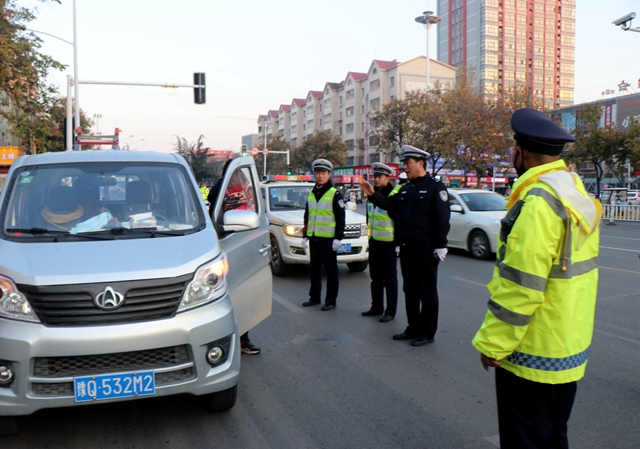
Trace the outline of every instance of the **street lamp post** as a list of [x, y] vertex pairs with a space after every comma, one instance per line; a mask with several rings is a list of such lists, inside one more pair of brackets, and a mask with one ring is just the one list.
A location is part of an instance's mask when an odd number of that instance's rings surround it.
[[415, 17], [415, 21], [424, 25], [426, 29], [426, 87], [425, 91], [427, 93], [430, 79], [429, 72], [429, 31], [432, 24], [436, 24], [441, 21], [441, 17], [434, 15], [432, 11], [425, 11], [422, 16]]

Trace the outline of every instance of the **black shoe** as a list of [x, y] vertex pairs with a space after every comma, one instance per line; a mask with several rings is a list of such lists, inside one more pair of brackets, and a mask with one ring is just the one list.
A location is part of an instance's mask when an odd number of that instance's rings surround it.
[[302, 305], [303, 307], [307, 307], [311, 306], [320, 305], [321, 303], [320, 301], [316, 301], [310, 300], [308, 301], [303, 303]]
[[383, 315], [383, 312], [377, 312], [372, 309], [369, 310], [361, 313], [361, 315], [366, 317], [371, 316], [378, 316]]
[[413, 346], [423, 346], [434, 342], [434, 339], [432, 338], [429, 339], [425, 337], [418, 337], [410, 344]]
[[326, 304], [322, 306], [321, 310], [324, 311], [328, 311], [332, 310], [336, 308], [336, 305], [334, 304]]
[[398, 334], [393, 335], [393, 340], [409, 340], [414, 338], [413, 336], [409, 334], [405, 331], [405, 332]]
[[254, 354], [259, 354], [261, 350], [250, 342], [246, 342], [246, 343], [241, 341], [241, 352], [245, 354], [256, 355]]
[[394, 319], [394, 317], [386, 314], [382, 316], [379, 321], [382, 323], [385, 323], [390, 321]]

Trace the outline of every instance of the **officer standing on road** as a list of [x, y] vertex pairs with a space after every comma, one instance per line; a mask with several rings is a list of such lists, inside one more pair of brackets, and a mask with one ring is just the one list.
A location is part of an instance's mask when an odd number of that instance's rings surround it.
[[[367, 221], [370, 232], [369, 247], [369, 269], [371, 280], [371, 294], [372, 300], [371, 307], [367, 312], [362, 312], [362, 316], [382, 316], [379, 321], [384, 323], [393, 320], [396, 314], [397, 304], [397, 259], [394, 240], [394, 224], [388, 212], [367, 201]], [[393, 172], [392, 168], [384, 164], [377, 162], [372, 164], [374, 179], [375, 191], [387, 197], [397, 192], [389, 182], [389, 177]], [[384, 295], [386, 289], [387, 306], [384, 310]]]
[[560, 155], [565, 143], [576, 140], [542, 113], [529, 107], [515, 112], [510, 120], [516, 142], [513, 159], [518, 176], [507, 204], [507, 216], [502, 220], [496, 266], [489, 287], [491, 297], [483, 324], [473, 339], [473, 345], [481, 354], [481, 362], [486, 371], [496, 366], [495, 375], [501, 448], [568, 448], [567, 425], [575, 396], [578, 381], [584, 374], [593, 332], [598, 279], [599, 225], [602, 209], [599, 202], [589, 197], [580, 178], [574, 173], [570, 173]]
[[403, 278], [408, 326], [404, 332], [393, 336], [393, 340], [412, 340], [412, 346], [422, 346], [433, 342], [437, 328], [439, 304], [437, 290], [437, 270], [439, 262], [444, 260], [447, 253], [447, 236], [450, 226], [450, 213], [448, 193], [443, 183], [435, 181], [425, 170], [429, 153], [411, 146], [405, 145], [400, 148], [403, 153], [402, 159], [409, 182], [402, 187], [396, 195], [386, 197], [377, 191], [366, 181], [361, 182], [361, 187], [368, 196], [373, 204], [388, 211], [395, 221], [395, 239], [400, 248], [400, 261]]
[[322, 311], [335, 310], [339, 287], [337, 253], [341, 245], [341, 241], [344, 237], [345, 221], [345, 205], [341, 193], [330, 183], [331, 162], [325, 159], [317, 159], [312, 163], [316, 184], [309, 193], [305, 210], [302, 246], [306, 251], [308, 242], [310, 254], [310, 281], [309, 300], [303, 303], [304, 307], [319, 305], [321, 301], [322, 278], [321, 278], [323, 265], [327, 276], [327, 291]]

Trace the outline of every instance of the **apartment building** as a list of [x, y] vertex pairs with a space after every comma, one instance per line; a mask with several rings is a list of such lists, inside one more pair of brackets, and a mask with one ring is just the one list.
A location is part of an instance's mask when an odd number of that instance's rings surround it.
[[510, 87], [517, 84], [525, 87], [530, 98], [540, 100], [550, 109], [573, 105], [574, 88], [575, 40], [575, 22], [576, 0], [438, 0], [438, 14], [442, 19], [437, 28], [438, 59], [457, 68], [464, 67], [474, 67], [477, 87], [490, 98], [499, 99], [509, 92]]
[[290, 117], [289, 140], [290, 145], [294, 147], [298, 146], [299, 144], [303, 142], [303, 125], [305, 124], [304, 117], [306, 101], [305, 99], [296, 99], [294, 98], [290, 105]]
[[[309, 91], [305, 99], [293, 99], [289, 106], [289, 112], [282, 104], [277, 112], [277, 124], [272, 121], [272, 111], [265, 115], [259, 115], [258, 123], [260, 139], [267, 138], [267, 144], [274, 134], [270, 130], [276, 129], [278, 135], [283, 135], [293, 147], [298, 146], [315, 133], [321, 131], [340, 136], [347, 147], [347, 165], [362, 165], [381, 160], [378, 148], [369, 145], [367, 137], [369, 128], [369, 113], [379, 109], [395, 98], [402, 99], [406, 92], [424, 90], [426, 85], [426, 57], [420, 56], [404, 62], [373, 60], [367, 72], [347, 72], [345, 79], [339, 83], [327, 81], [322, 91]], [[429, 84], [433, 85], [437, 81], [444, 85], [452, 85], [455, 81], [455, 68], [440, 61], [429, 59]], [[388, 156], [383, 155], [383, 162], [393, 163], [395, 160], [386, 160]]]

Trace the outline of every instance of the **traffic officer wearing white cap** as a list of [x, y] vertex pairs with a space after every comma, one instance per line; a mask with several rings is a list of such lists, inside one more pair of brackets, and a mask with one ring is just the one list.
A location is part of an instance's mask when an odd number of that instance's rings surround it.
[[312, 163], [316, 184], [309, 193], [305, 210], [302, 246], [306, 250], [308, 241], [310, 254], [310, 281], [309, 300], [303, 303], [304, 307], [319, 305], [321, 301], [322, 280], [321, 278], [323, 265], [327, 276], [327, 291], [322, 311], [335, 310], [339, 287], [337, 253], [344, 235], [345, 223], [345, 205], [341, 193], [330, 183], [330, 173], [333, 167], [327, 159], [317, 159]]
[[567, 424], [575, 397], [578, 380], [584, 376], [593, 332], [598, 279], [599, 225], [602, 209], [599, 202], [589, 197], [578, 175], [569, 172], [560, 155], [565, 143], [575, 141], [574, 137], [562, 129], [544, 114], [533, 109], [525, 108], [514, 112], [511, 123], [516, 143], [513, 153], [513, 163], [518, 175], [507, 204], [507, 213], [501, 224], [496, 266], [488, 288], [491, 294], [484, 322], [471, 343], [481, 354], [481, 362], [486, 371], [495, 366], [495, 375], [501, 448], [568, 448]]
[[[370, 232], [369, 247], [369, 269], [371, 280], [371, 294], [372, 300], [370, 310], [361, 313], [365, 316], [382, 316], [379, 321], [384, 323], [392, 320], [396, 316], [397, 302], [397, 256], [395, 251], [394, 232], [394, 224], [388, 212], [367, 201], [367, 221]], [[397, 193], [389, 182], [389, 177], [393, 172], [392, 168], [382, 163], [377, 162], [372, 164], [374, 178], [375, 190], [386, 197]], [[386, 290], [387, 306], [385, 310], [384, 306], [384, 296]]]
[[450, 215], [448, 192], [443, 184], [434, 180], [426, 171], [428, 152], [404, 144], [401, 148], [405, 171], [409, 180], [396, 195], [386, 197], [375, 191], [369, 182], [363, 181], [361, 187], [375, 205], [388, 211], [394, 220], [395, 230], [395, 239], [400, 248], [400, 262], [404, 282], [403, 286], [408, 325], [405, 331], [393, 336], [393, 340], [412, 340], [412, 346], [422, 346], [433, 342], [437, 329], [439, 304], [437, 289], [437, 270], [439, 262], [445, 259]]

